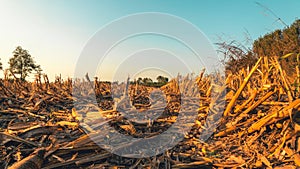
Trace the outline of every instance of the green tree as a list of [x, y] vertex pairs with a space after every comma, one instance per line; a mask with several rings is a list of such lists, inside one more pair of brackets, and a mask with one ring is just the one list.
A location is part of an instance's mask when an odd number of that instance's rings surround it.
[[140, 76], [137, 81], [138, 84], [142, 84], [143, 80]]
[[18, 75], [21, 80], [25, 80], [25, 79], [33, 70], [37, 72], [38, 73], [39, 73], [43, 70], [40, 67], [40, 65], [37, 65], [31, 56], [28, 52], [28, 51], [19, 46], [13, 51], [13, 56], [9, 61], [9, 65], [10, 65], [9, 69], [13, 74]]
[[143, 84], [146, 85], [151, 85], [153, 82], [151, 78], [143, 78]]
[[167, 83], [169, 79], [167, 77], [159, 76], [156, 78], [158, 83], [161, 84], [166, 84]]

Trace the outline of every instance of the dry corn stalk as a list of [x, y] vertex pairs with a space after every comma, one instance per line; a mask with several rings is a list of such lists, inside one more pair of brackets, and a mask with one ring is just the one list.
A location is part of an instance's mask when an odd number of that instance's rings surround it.
[[242, 91], [248, 82], [254, 72], [258, 67], [261, 60], [262, 60], [262, 56], [261, 58], [259, 58], [255, 65], [251, 70], [247, 77], [243, 80], [243, 82], [235, 94], [230, 102], [229, 102], [227, 107], [226, 108], [224, 112], [224, 116], [228, 116], [232, 108], [235, 104], [236, 101], [240, 95]]
[[40, 169], [42, 165], [44, 159], [45, 149], [37, 149], [29, 156], [25, 158], [18, 162], [17, 162], [8, 168], [9, 169]]

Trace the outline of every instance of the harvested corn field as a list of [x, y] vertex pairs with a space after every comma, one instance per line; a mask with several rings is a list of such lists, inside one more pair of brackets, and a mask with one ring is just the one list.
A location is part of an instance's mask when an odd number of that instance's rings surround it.
[[[129, 80], [121, 84], [105, 82], [101, 82], [96, 79], [92, 82], [88, 77], [84, 80], [64, 80], [57, 78], [55, 82], [49, 82], [47, 76], [37, 77], [34, 82], [30, 82], [4, 79], [0, 81], [0, 146], [1, 150], [0, 159], [0, 168], [20, 169], [83, 168], [232, 168], [295, 168], [300, 167], [300, 142], [299, 135], [300, 127], [299, 112], [300, 108], [299, 89], [291, 83], [278, 60], [262, 56], [253, 67], [235, 72], [227, 71], [225, 79], [219, 75], [209, 76], [205, 74], [205, 70], [199, 75], [195, 77], [191, 75], [179, 76], [160, 88], [148, 87], [136, 84], [130, 84]], [[113, 139], [116, 153], [111, 153], [97, 143], [103, 143], [112, 136], [109, 130], [137, 138], [151, 138], [168, 130], [180, 117], [180, 113], [193, 108], [197, 108], [196, 116], [192, 123], [184, 123], [180, 125], [192, 129], [184, 134], [184, 138], [175, 146], [154, 156], [142, 158], [135, 158], [134, 154], [127, 154], [125, 158], [117, 155], [119, 149], [135, 152], [124, 140]], [[144, 116], [135, 116], [134, 114], [150, 108], [149, 114], [157, 118], [152, 120], [145, 120]], [[213, 132], [207, 140], [203, 141], [203, 132]], [[171, 144], [172, 140], [162, 140], [160, 145]], [[176, 135], [179, 130], [171, 130], [169, 134]], [[96, 102], [89, 102], [91, 97], [96, 97]], [[212, 79], [218, 79], [219, 83], [212, 84]], [[128, 113], [125, 118], [122, 113], [125, 109]], [[196, 85], [197, 89], [186, 86]], [[164, 95], [159, 99], [154, 95]], [[182, 95], [191, 95], [184, 99]], [[219, 95], [213, 97], [214, 92]], [[130, 106], [131, 102], [135, 109]]]

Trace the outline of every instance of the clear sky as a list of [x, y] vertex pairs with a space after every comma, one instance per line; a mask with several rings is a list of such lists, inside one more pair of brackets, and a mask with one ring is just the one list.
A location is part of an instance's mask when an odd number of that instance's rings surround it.
[[[51, 78], [61, 73], [63, 77], [72, 76], [74, 72], [75, 65], [82, 50], [87, 42], [100, 28], [114, 20], [124, 16], [141, 12], [160, 12], [172, 14], [187, 20], [198, 27], [209, 39], [213, 43], [220, 42], [220, 38], [227, 41], [232, 40], [244, 41], [246, 36], [250, 35], [251, 38], [254, 39], [272, 30], [284, 28], [284, 25], [276, 21], [276, 19], [270, 12], [259, 6], [253, 0], [148, 0], [91, 0], [87, 1], [81, 0], [0, 0], [0, 59], [6, 69], [8, 60], [12, 55], [12, 51], [19, 45], [28, 50], [42, 68]], [[285, 22], [289, 25], [300, 15], [300, 0], [294, 0], [287, 1], [281, 0], [263, 0], [258, 2], [269, 8]]]

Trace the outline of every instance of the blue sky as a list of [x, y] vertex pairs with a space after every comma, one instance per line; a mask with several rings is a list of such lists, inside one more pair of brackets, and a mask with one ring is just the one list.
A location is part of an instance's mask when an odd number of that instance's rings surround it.
[[[243, 42], [246, 36], [246, 31], [253, 40], [270, 31], [283, 28], [285, 26], [280, 24], [270, 12], [259, 6], [253, 0], [228, 0], [224, 1], [218, 0], [147, 0], [90, 0], [88, 1], [78, 0], [0, 0], [0, 58], [6, 68], [8, 60], [12, 55], [12, 51], [19, 45], [28, 50], [35, 59], [42, 67], [45, 73], [49, 75], [51, 79], [60, 73], [65, 77], [73, 75], [77, 60], [83, 48], [88, 41], [100, 28], [114, 20], [124, 16], [142, 12], [162, 12], [178, 16], [190, 22], [199, 28], [208, 38], [212, 43], [219, 42], [220, 38], [227, 41], [236, 40]], [[296, 0], [285, 1], [281, 0], [264, 0], [258, 2], [269, 8], [285, 22], [289, 25], [300, 15], [299, 9], [300, 5], [300, 1]]]

